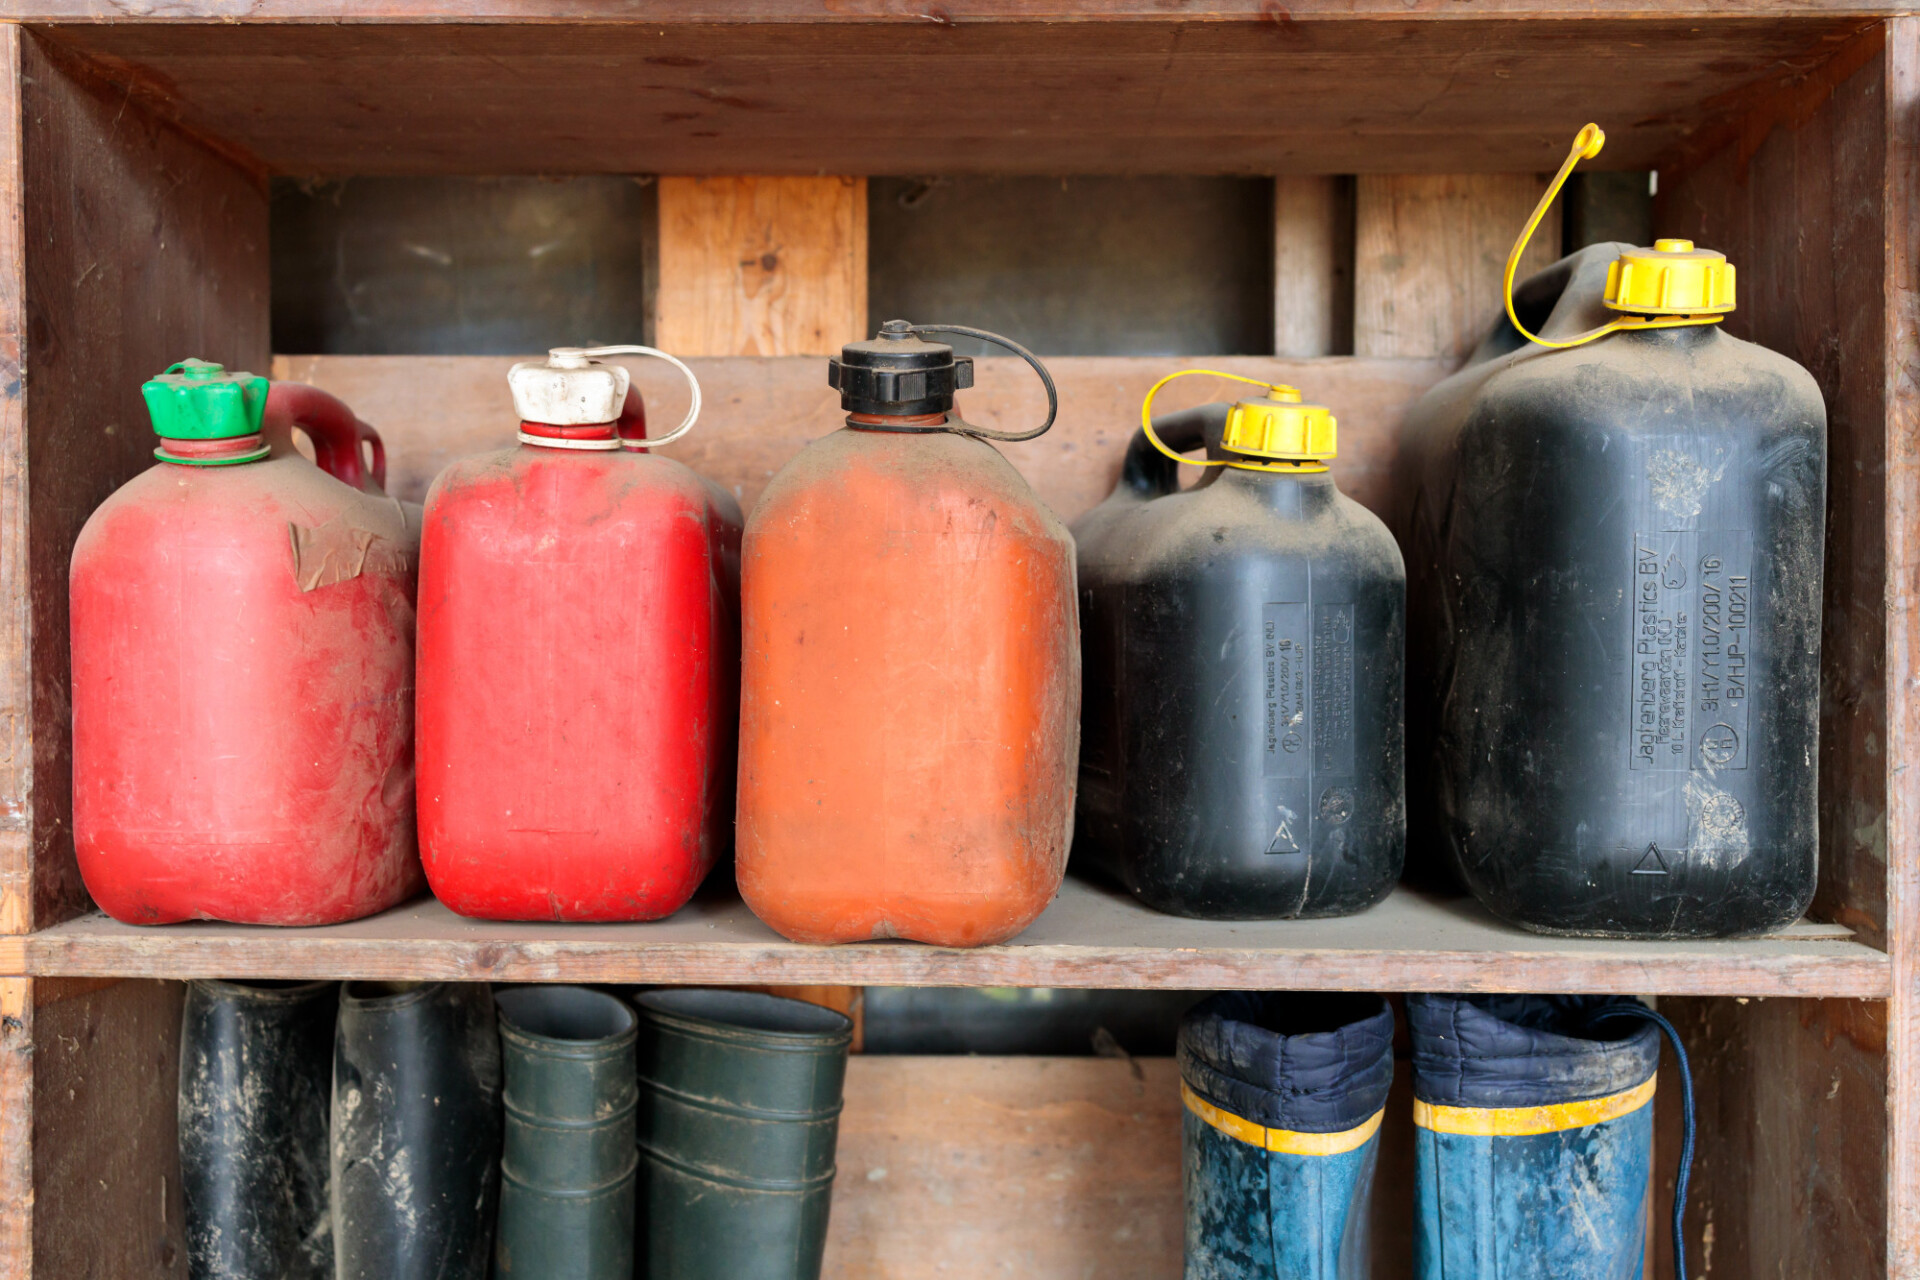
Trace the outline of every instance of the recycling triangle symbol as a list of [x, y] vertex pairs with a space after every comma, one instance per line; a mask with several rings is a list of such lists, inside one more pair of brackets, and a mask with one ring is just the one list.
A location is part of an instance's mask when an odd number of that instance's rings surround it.
[[1669, 875], [1669, 868], [1656, 843], [1650, 843], [1631, 872], [1635, 875]]

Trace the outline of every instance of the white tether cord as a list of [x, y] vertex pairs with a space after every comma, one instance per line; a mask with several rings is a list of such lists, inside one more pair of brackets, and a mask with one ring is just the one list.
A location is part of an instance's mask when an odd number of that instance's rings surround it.
[[622, 355], [634, 355], [658, 358], [669, 363], [683, 374], [689, 385], [691, 393], [690, 406], [681, 423], [672, 431], [661, 437], [636, 440], [620, 440], [620, 446], [631, 449], [648, 449], [666, 445], [684, 436], [692, 427], [698, 418], [702, 407], [702, 395], [700, 385], [690, 368], [676, 357], [662, 350], [642, 345], [615, 345], [580, 350], [578, 354], [589, 359]]

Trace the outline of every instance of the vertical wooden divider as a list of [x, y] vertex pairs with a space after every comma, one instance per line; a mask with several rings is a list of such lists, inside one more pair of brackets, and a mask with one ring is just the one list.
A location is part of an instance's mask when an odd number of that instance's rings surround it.
[[[50, 926], [89, 907], [72, 853], [66, 568], [74, 538], [98, 502], [153, 461], [140, 383], [173, 362], [191, 355], [264, 371], [269, 361], [267, 195], [263, 171], [247, 158], [188, 136], [116, 91], [94, 68], [11, 24], [0, 24], [0, 525], [0, 597], [7, 609], [0, 673], [0, 931], [17, 933]], [[0, 975], [0, 1275], [183, 1276], [174, 1106], [180, 983], [33, 980]]]
[[1893, 992], [1888, 1011], [1889, 1129], [1887, 1176], [1889, 1275], [1920, 1276], [1920, 787], [1905, 771], [1920, 754], [1920, 375], [1912, 354], [1920, 348], [1920, 19], [1900, 16], [1885, 23], [1885, 251], [1887, 324], [1884, 387], [1888, 403], [1886, 430], [1886, 643], [1887, 714], [1885, 762], [1889, 778], [1886, 831], [1888, 943], [1893, 963]]
[[[1547, 184], [1544, 176], [1525, 174], [1474, 174], [1466, 175], [1359, 175], [1355, 200], [1354, 353], [1363, 356], [1466, 358], [1502, 310], [1501, 273], [1511, 245]], [[1537, 230], [1520, 267], [1520, 279], [1550, 264], [1560, 256], [1560, 221], [1549, 216]]]
[[[1910, 669], [1914, 641], [1916, 468], [1919, 463], [1911, 353], [1916, 334], [1913, 267], [1915, 84], [1913, 27], [1901, 20], [1867, 29], [1787, 93], [1766, 98], [1715, 151], [1661, 175], [1655, 234], [1688, 236], [1727, 255], [1740, 272], [1739, 308], [1725, 320], [1729, 332], [1790, 356], [1811, 371], [1827, 403], [1829, 447], [1820, 742], [1820, 887], [1810, 915], [1847, 923], [1863, 941], [1891, 949], [1896, 964], [1893, 1001], [1662, 999], [1661, 1007], [1687, 1037], [1702, 1109], [1688, 1226], [1689, 1269], [1704, 1275], [1710, 1250], [1714, 1274], [1914, 1275], [1915, 1190], [1912, 1050], [1916, 857], [1913, 782], [1896, 780], [1917, 761], [1913, 730], [1920, 713]], [[1674, 1136], [1673, 1096], [1661, 1093], [1663, 1137]]]
[[867, 264], [866, 180], [862, 177], [663, 177], [659, 183], [659, 283], [655, 298], [655, 344], [679, 356], [835, 355], [843, 344], [866, 336]]
[[[684, 357], [829, 355], [866, 335], [867, 267], [867, 211], [865, 178], [736, 176], [699, 178], [664, 177], [658, 182], [658, 286], [654, 294], [654, 345]], [[831, 986], [764, 986], [751, 988], [835, 1009], [854, 1020], [854, 1050], [861, 1049], [863, 1001], [860, 988]]]
[[1274, 354], [1291, 357], [1321, 357], [1354, 353], [1354, 178], [1339, 176], [1278, 176], [1274, 181]]

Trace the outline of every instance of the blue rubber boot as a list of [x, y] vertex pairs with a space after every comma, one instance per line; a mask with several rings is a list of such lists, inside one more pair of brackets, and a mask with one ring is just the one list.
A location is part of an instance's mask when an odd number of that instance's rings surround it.
[[[1413, 995], [1406, 1002], [1413, 1043], [1416, 1140], [1414, 1261], [1416, 1280], [1640, 1280], [1646, 1250], [1648, 1194], [1653, 1143], [1653, 1101], [1662, 1029], [1673, 1029], [1643, 1004], [1617, 997], [1461, 996]], [[1676, 1247], [1692, 1140], [1691, 1088], [1686, 1094], [1686, 1141], [1676, 1199]], [[1685, 1057], [1675, 1036], [1684, 1081]]]
[[1182, 1019], [1178, 1050], [1183, 1096], [1183, 1159], [1186, 1201], [1185, 1277], [1189, 1280], [1366, 1280], [1370, 1273], [1368, 1207], [1377, 1154], [1377, 1135], [1393, 1074], [1391, 1009], [1379, 996], [1230, 994], [1209, 998]]

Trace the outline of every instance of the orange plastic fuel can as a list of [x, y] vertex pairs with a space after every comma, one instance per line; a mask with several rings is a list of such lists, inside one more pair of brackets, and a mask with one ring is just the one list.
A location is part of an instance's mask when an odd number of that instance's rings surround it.
[[[979, 946], [1012, 938], [1044, 910], [1061, 885], [1071, 833], [1081, 688], [1072, 539], [990, 440], [1030, 439], [1052, 424], [1053, 388], [1041, 364], [1015, 345], [973, 330], [890, 321], [873, 341], [848, 345], [829, 370], [848, 415], [846, 428], [811, 443], [773, 479], [747, 521], [742, 560], [743, 668], [736, 874], [745, 900], [760, 918], [790, 939], [822, 943], [896, 937], [949, 946]], [[1026, 358], [1048, 385], [1048, 424], [1023, 434], [990, 432], [967, 424], [954, 411], [954, 391], [972, 385], [972, 362], [924, 333], [961, 333], [1000, 343]]]

